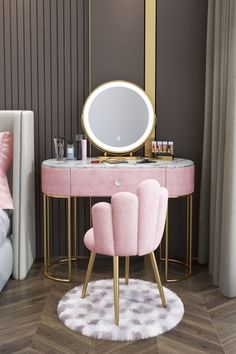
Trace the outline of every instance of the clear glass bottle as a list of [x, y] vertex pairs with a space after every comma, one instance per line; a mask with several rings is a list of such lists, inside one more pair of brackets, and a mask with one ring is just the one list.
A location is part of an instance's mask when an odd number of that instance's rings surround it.
[[73, 160], [74, 158], [74, 145], [72, 141], [68, 141], [67, 144], [67, 159], [69, 160]]

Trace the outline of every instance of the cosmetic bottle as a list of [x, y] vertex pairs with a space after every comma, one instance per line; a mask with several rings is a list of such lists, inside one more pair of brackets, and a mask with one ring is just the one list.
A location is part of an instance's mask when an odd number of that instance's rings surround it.
[[155, 156], [156, 145], [156, 141], [152, 141], [152, 156]]
[[82, 134], [76, 134], [76, 156], [77, 160], [81, 160], [82, 158]]
[[163, 155], [163, 148], [162, 141], [157, 141], [158, 149], [158, 153], [159, 155]]
[[74, 158], [74, 145], [72, 141], [68, 141], [67, 144], [67, 159], [69, 160], [73, 160]]
[[170, 149], [170, 153], [173, 157], [174, 155], [174, 145], [173, 141], [169, 141], [168, 144]]
[[166, 155], [168, 151], [167, 141], [163, 141], [162, 144], [163, 148], [162, 148], [164, 156], [165, 155]]
[[85, 135], [82, 135], [81, 146], [81, 158], [83, 161], [87, 160], [87, 140]]

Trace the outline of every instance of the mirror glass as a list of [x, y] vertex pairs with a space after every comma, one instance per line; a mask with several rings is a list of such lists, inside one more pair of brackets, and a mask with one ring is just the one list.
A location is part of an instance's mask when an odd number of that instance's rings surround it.
[[124, 81], [111, 81], [97, 87], [90, 95], [85, 102], [82, 115], [82, 124], [86, 133], [93, 144], [103, 151], [111, 153], [120, 154], [130, 152], [136, 150], [145, 143], [152, 131], [156, 122], [154, 111], [150, 100], [144, 91], [139, 87], [132, 83]]

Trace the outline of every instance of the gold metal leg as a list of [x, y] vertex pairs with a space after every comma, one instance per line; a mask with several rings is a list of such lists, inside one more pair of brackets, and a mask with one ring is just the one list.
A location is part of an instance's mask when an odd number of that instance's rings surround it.
[[71, 244], [71, 197], [68, 197], [68, 278], [70, 282], [71, 276]]
[[[186, 259], [185, 261], [173, 259], [169, 258], [168, 253], [168, 247], [169, 243], [168, 236], [168, 210], [167, 213], [165, 232], [165, 255], [166, 256], [162, 257], [162, 243], [160, 243], [160, 261], [164, 261], [165, 269], [165, 281], [168, 282], [177, 282], [187, 278], [191, 275], [192, 271], [192, 204], [193, 196], [191, 195], [187, 195], [186, 197], [185, 195], [187, 201], [186, 220]], [[172, 263], [179, 264], [184, 266], [187, 268], [187, 272], [182, 277], [175, 279], [169, 279], [168, 276], [168, 268], [169, 262]]]
[[186, 224], [187, 224], [186, 227], [186, 264], [188, 267], [189, 263], [189, 236], [190, 226], [190, 222], [189, 218], [190, 220], [189, 214], [190, 216], [189, 212], [190, 202], [189, 196], [187, 196], [187, 207]]
[[150, 254], [151, 262], [155, 278], [159, 291], [162, 302], [163, 307], [166, 307], [166, 301], [162, 285], [159, 272], [157, 265], [155, 256], [154, 252], [151, 252]]
[[114, 306], [115, 324], [118, 325], [119, 325], [119, 257], [117, 256], [113, 256], [113, 267], [114, 281], [113, 279], [114, 285], [113, 283], [114, 289]]
[[47, 198], [47, 261], [49, 267], [50, 264], [50, 199], [47, 195], [46, 200]]
[[92, 252], [91, 253], [88, 266], [86, 274], [85, 280], [82, 291], [81, 298], [84, 298], [85, 297], [88, 284], [89, 281], [91, 277], [93, 267], [96, 255], [96, 253]]
[[[71, 264], [72, 260], [71, 251], [71, 197], [59, 196], [48, 195], [44, 194], [43, 196], [44, 214], [44, 275], [48, 278], [52, 280], [63, 282], [70, 282], [71, 274]], [[67, 199], [68, 205], [68, 232], [67, 236], [68, 244], [68, 257], [55, 261], [50, 261], [50, 237], [49, 239], [50, 233], [50, 205], [49, 198], [54, 198]], [[68, 278], [60, 278], [56, 276], [49, 274], [49, 267], [55, 264], [61, 263], [68, 262]]]
[[129, 279], [129, 256], [126, 256], [125, 259], [125, 284], [128, 285]]
[[189, 219], [190, 217], [189, 226], [190, 224], [189, 229], [189, 238], [190, 236], [189, 243], [189, 275], [191, 275], [192, 271], [192, 199], [193, 199], [192, 195], [189, 196], [190, 200], [190, 208]]
[[78, 257], [77, 256], [77, 199], [78, 198], [74, 197], [74, 258]]
[[46, 274], [48, 269], [47, 252], [47, 197], [44, 193], [43, 197], [44, 213], [44, 271]]

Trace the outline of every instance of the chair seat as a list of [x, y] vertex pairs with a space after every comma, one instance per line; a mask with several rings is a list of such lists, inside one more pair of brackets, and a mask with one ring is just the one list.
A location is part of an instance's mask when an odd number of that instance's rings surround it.
[[86, 233], [84, 237], [84, 241], [85, 245], [90, 251], [95, 252], [95, 246], [94, 235], [93, 228], [92, 228], [90, 229], [86, 232]]

